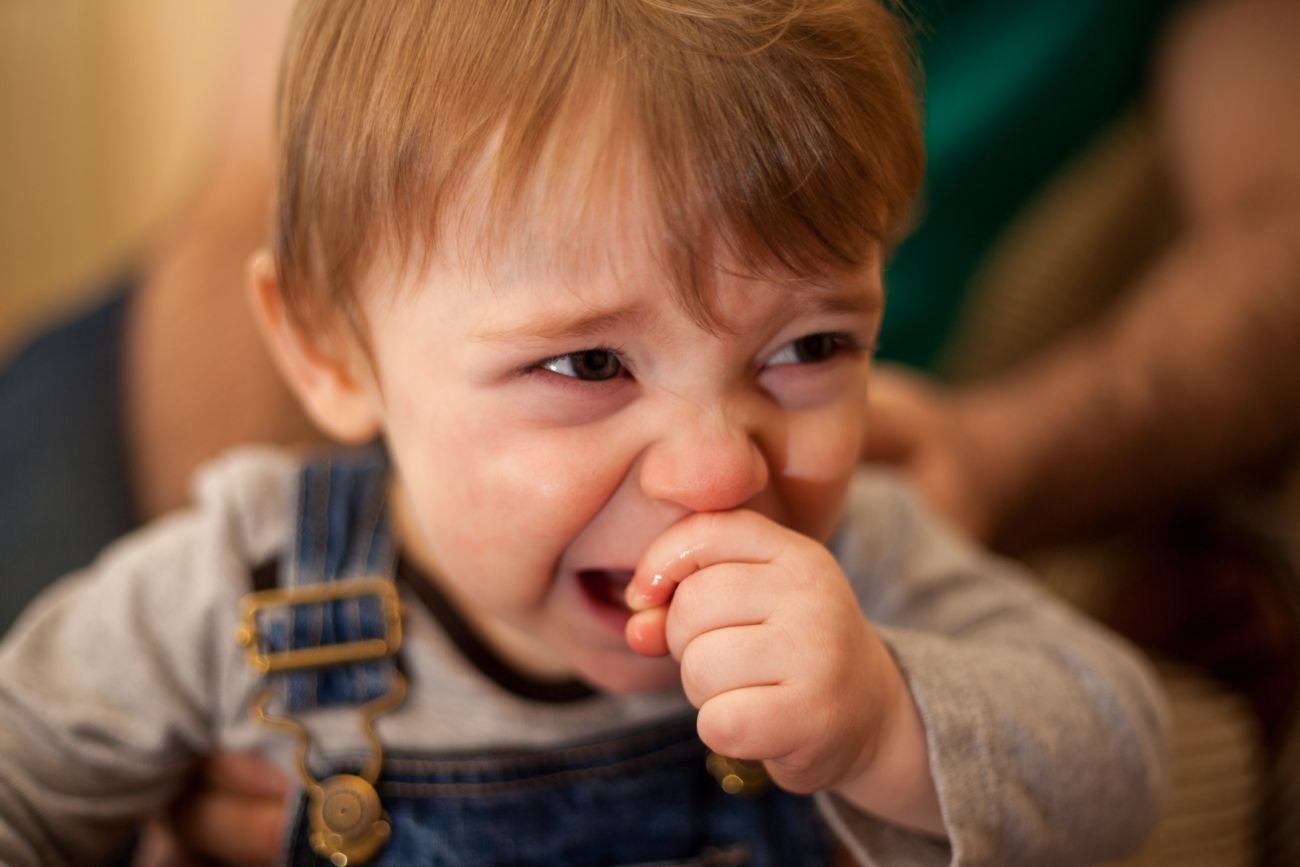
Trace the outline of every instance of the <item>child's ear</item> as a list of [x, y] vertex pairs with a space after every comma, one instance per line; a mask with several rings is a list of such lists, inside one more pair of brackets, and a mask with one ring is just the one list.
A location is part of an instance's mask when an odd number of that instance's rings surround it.
[[354, 335], [343, 328], [304, 329], [288, 313], [271, 255], [263, 249], [253, 256], [249, 264], [248, 294], [255, 318], [280, 372], [310, 416], [329, 435], [344, 442], [359, 443], [373, 439], [381, 430], [379, 394], [367, 358]]

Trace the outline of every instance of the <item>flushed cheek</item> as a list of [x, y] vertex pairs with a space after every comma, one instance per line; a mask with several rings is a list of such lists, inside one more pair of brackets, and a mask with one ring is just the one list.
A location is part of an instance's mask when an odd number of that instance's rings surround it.
[[860, 458], [865, 433], [865, 410], [854, 403], [839, 404], [808, 412], [801, 413], [787, 421], [781, 466], [784, 475], [795, 478], [825, 481], [852, 473]]
[[849, 483], [860, 459], [863, 434], [863, 413], [854, 406], [843, 406], [802, 415], [788, 423], [785, 456], [774, 482], [790, 516], [790, 526], [805, 535], [824, 540], [833, 531]]
[[431, 482], [412, 499], [423, 502], [424, 524], [433, 557], [450, 579], [466, 586], [477, 585], [473, 591], [496, 610], [536, 608], [549, 592], [556, 567], [568, 546], [604, 503], [590, 457], [581, 450], [552, 450], [531, 436], [526, 444], [485, 430], [480, 437], [467, 429], [465, 438], [457, 438], [442, 461], [437, 454], [429, 454], [427, 470], [420, 474]]

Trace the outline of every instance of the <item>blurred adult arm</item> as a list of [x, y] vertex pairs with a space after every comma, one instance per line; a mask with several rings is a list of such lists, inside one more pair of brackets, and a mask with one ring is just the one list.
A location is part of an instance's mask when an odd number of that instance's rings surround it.
[[146, 521], [189, 502], [189, 480], [198, 467], [236, 444], [251, 442], [287, 444], [322, 441], [275, 371], [245, 301], [246, 267], [251, 254], [267, 243], [273, 178], [273, 123], [276, 74], [292, 0], [242, 0], [230, 13], [230, 30], [225, 42], [226, 89], [215, 113], [212, 159], [192, 198], [154, 248], [128, 304], [123, 341], [123, 422], [128, 480], [139, 520]]
[[950, 391], [916, 378], [882, 371], [872, 386], [873, 424], [867, 457], [904, 463], [933, 503], [976, 536], [1011, 550], [1061, 540], [1213, 484], [1254, 464], [1274, 459], [1293, 443], [1300, 428], [1300, 163], [1300, 51], [1300, 3], [1295, 0], [1212, 0], [1191, 6], [1169, 28], [1154, 66], [1154, 97], [1169, 168], [1186, 222], [1176, 242], [1131, 289], [1113, 313], [1004, 375]]

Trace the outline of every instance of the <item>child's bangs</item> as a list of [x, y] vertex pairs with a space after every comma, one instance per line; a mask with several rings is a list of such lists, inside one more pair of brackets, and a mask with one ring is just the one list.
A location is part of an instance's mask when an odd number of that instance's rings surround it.
[[697, 48], [715, 22], [695, 22], [701, 33], [643, 53], [625, 67], [665, 233], [668, 263], [692, 310], [705, 309], [710, 272], [724, 261], [752, 276], [811, 279], [873, 263], [878, 249], [897, 240], [923, 167], [918, 126], [905, 45], [887, 15], [876, 16], [877, 32], [863, 4], [851, 4], [863, 19], [839, 32], [832, 22], [795, 16], [770, 22], [750, 21], [730, 45]]
[[416, 267], [449, 254], [466, 255], [464, 240], [474, 238], [473, 255], [486, 259], [505, 248], [528, 257], [590, 260], [593, 245], [628, 240], [622, 230], [639, 225], [688, 306], [706, 320], [709, 276], [720, 262], [754, 273], [811, 277], [864, 264], [897, 234], [921, 175], [922, 159], [910, 55], [897, 23], [875, 2], [805, 3], [640, 0], [570, 3], [441, 1], [436, 3], [327, 3], [316, 19], [334, 18], [333, 35], [309, 34], [286, 70], [282, 100], [283, 152], [279, 252], [286, 288], [326, 276], [334, 299], [350, 310], [353, 285], [380, 254]]

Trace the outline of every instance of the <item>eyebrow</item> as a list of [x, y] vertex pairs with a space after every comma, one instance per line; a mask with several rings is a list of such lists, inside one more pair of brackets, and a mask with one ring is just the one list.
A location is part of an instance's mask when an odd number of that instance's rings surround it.
[[[564, 313], [531, 319], [527, 323], [486, 330], [475, 335], [480, 342], [516, 342], [521, 340], [548, 341], [562, 341], [577, 340], [630, 325], [634, 326], [645, 317], [645, 311], [638, 305], [607, 310], [596, 310], [586, 314], [575, 316]], [[866, 316], [879, 314], [884, 307], [880, 292], [862, 291], [851, 292], [808, 286], [800, 291], [793, 306], [799, 314], [844, 314]]]
[[584, 315], [572, 316], [563, 314], [532, 319], [524, 324], [483, 331], [475, 335], [478, 340], [486, 342], [512, 342], [520, 340], [559, 341], [579, 339], [637, 322], [644, 318], [643, 310], [636, 306], [607, 310], [598, 310]]
[[859, 291], [847, 292], [840, 290], [821, 290], [813, 288], [802, 292], [796, 306], [806, 312], [826, 314], [839, 314], [872, 315], [880, 313], [883, 308], [883, 298], [879, 291]]

